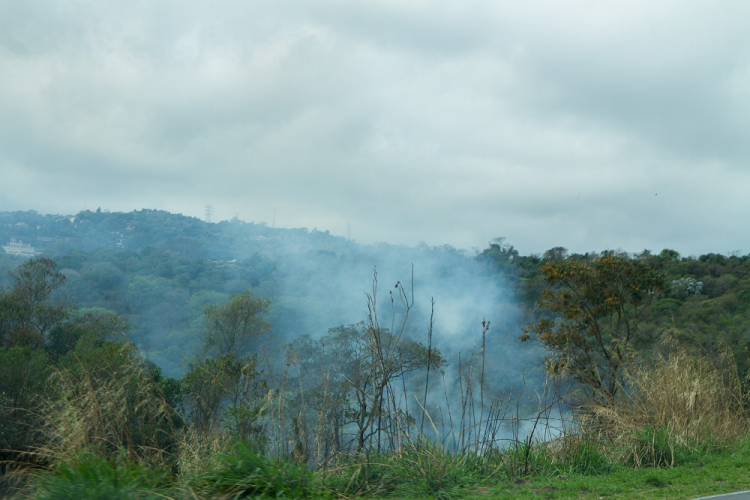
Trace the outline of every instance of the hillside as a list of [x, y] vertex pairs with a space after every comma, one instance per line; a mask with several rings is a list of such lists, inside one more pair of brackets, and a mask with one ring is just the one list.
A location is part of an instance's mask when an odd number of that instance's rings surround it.
[[[539, 354], [515, 341], [521, 324], [520, 308], [500, 269], [452, 247], [406, 247], [386, 244], [362, 245], [318, 230], [273, 228], [239, 221], [206, 223], [198, 219], [152, 210], [127, 213], [82, 212], [70, 217], [43, 215], [32, 212], [0, 213], [0, 241], [20, 240], [32, 244], [40, 254], [54, 259], [67, 280], [63, 290], [71, 301], [85, 307], [95, 307], [115, 311], [132, 325], [131, 337], [169, 376], [184, 373], [185, 362], [199, 350], [203, 328], [203, 311], [207, 305], [226, 302], [230, 295], [246, 291], [271, 300], [269, 320], [277, 337], [288, 342], [304, 334], [319, 337], [332, 327], [363, 321], [367, 313], [366, 293], [372, 294], [373, 276], [377, 269], [382, 304], [385, 308], [392, 285], [399, 281], [414, 285], [415, 308], [411, 311], [410, 334], [422, 338], [426, 333], [431, 298], [435, 298], [435, 339], [448, 351], [470, 350], [478, 343], [483, 318], [491, 322], [494, 348], [498, 354], [497, 369], [507, 371], [508, 384], [520, 383], [520, 365], [534, 366]], [[0, 254], [0, 266], [6, 271], [23, 262], [23, 258]], [[9, 284], [7, 273], [2, 273], [5, 287]]]
[[[70, 300], [83, 306], [113, 310], [127, 319], [132, 327], [131, 338], [171, 375], [182, 373], [183, 360], [198, 350], [203, 310], [207, 304], [225, 302], [230, 295], [249, 289], [255, 295], [271, 299], [270, 320], [278, 337], [288, 341], [306, 333], [318, 337], [332, 327], [361, 321], [366, 313], [365, 292], [371, 292], [373, 271], [377, 269], [381, 289], [388, 290], [391, 283], [410, 280], [413, 264], [416, 304], [413, 314], [416, 335], [423, 335], [430, 297], [436, 299], [436, 338], [451, 351], [471, 349], [476, 344], [482, 318], [492, 322], [491, 341], [501, 352], [524, 350], [521, 358], [526, 366], [538, 357], [514, 341], [522, 327], [538, 317], [534, 304], [545, 284], [538, 268], [549, 259], [589, 257], [585, 255], [568, 255], [564, 248], [556, 247], [541, 255], [524, 256], [500, 238], [476, 256], [450, 247], [406, 247], [386, 244], [364, 245], [317, 230], [276, 228], [236, 220], [213, 223], [162, 211], [142, 210], [129, 213], [81, 212], [73, 216], [43, 215], [33, 212], [0, 212], [0, 242], [21, 241], [32, 245], [39, 254], [54, 259], [68, 279], [64, 289]], [[664, 273], [671, 286], [655, 302], [644, 327], [646, 344], [656, 342], [668, 331], [685, 342], [710, 350], [725, 342], [741, 355], [750, 343], [750, 256], [712, 254], [682, 257], [676, 250], [666, 249], [658, 253], [644, 252], [637, 256]], [[17, 266], [23, 258], [0, 254], [0, 268], [7, 270]], [[6, 272], [0, 273], [0, 285], [9, 286]], [[509, 374], [519, 365], [513, 361]]]
[[[417, 490], [427, 493], [484, 484], [502, 489], [524, 477], [543, 482], [558, 474], [600, 474], [626, 467], [671, 467], [742, 448], [748, 428], [746, 381], [750, 335], [750, 256], [711, 254], [687, 258], [668, 248], [659, 252], [570, 254], [561, 246], [527, 257], [500, 238], [475, 255], [449, 247], [364, 245], [319, 231], [280, 229], [237, 221], [211, 223], [164, 212], [144, 210], [127, 214], [88, 212], [66, 217], [24, 212], [0, 213], [0, 242], [17, 242], [1, 255], [0, 332], [0, 491], [14, 489], [14, 468], [57, 470], [39, 483], [43, 489], [92, 487], [75, 472], [90, 469], [116, 478], [92, 480], [122, 490], [117, 474], [140, 474], [137, 462], [164, 472], [166, 480], [146, 475], [129, 484], [155, 491], [163, 486], [183, 488], [177, 469], [210, 497], [227, 486], [234, 493], [249, 476], [247, 470], [227, 483], [220, 478], [248, 462], [270, 474], [255, 492], [310, 492], [314, 481], [330, 482], [321, 489], [355, 496]], [[388, 473], [392, 467], [407, 468], [424, 461], [452, 476], [412, 484]], [[230, 461], [207, 476], [199, 472], [213, 461], [212, 449]], [[359, 476], [370, 452], [379, 456], [371, 475]], [[340, 476], [339, 460], [358, 469], [352, 477]], [[545, 369], [572, 377], [546, 376]]]

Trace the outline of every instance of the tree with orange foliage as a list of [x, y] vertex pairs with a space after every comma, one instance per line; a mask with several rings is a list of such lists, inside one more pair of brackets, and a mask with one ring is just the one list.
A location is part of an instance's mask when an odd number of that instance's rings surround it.
[[664, 277], [642, 260], [613, 252], [606, 252], [592, 260], [572, 257], [562, 260], [550, 260], [542, 266], [541, 271], [549, 287], [543, 291], [536, 305], [552, 313], [525, 328], [520, 340], [525, 341], [532, 339], [541, 343], [547, 351], [546, 366], [550, 372], [569, 375], [591, 390], [590, 396], [602, 400], [611, 400], [622, 385], [622, 368], [634, 358], [633, 340], [638, 336], [640, 319], [655, 297], [665, 286]]

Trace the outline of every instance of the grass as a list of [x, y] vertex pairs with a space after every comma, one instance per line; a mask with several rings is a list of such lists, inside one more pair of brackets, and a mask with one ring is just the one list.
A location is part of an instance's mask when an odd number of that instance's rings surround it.
[[304, 464], [299, 464], [287, 459], [278, 459], [266, 456], [246, 444], [237, 443], [230, 454], [218, 456], [219, 466], [199, 474], [191, 481], [198, 485], [197, 489], [207, 498], [239, 498], [263, 496], [276, 497], [306, 498], [314, 496], [313, 483], [313, 475]]
[[595, 476], [576, 473], [564, 474], [557, 476], [537, 475], [509, 484], [503, 484], [475, 490], [463, 498], [472, 499], [515, 499], [520, 498], [543, 499], [598, 499], [602, 498], [639, 499], [688, 499], [730, 492], [750, 489], [750, 448], [746, 443], [730, 451], [712, 454], [693, 464], [671, 468], [636, 468], [619, 465], [610, 473]]
[[490, 445], [473, 448], [482, 452], [458, 452], [424, 438], [395, 440], [390, 452], [378, 453], [366, 448], [332, 454], [321, 464], [301, 456], [235, 442], [226, 431], [198, 432], [189, 426], [176, 434], [157, 392], [149, 389], [149, 381], [137, 364], [121, 364], [115, 378], [104, 359], [102, 368], [90, 361], [59, 372], [56, 381], [63, 397], [50, 407], [45, 431], [49, 441], [41, 450], [48, 459], [47, 472], [37, 472], [19, 497], [49, 500], [74, 498], [89, 499], [152, 498], [219, 499], [263, 497], [313, 498], [385, 498], [494, 499], [693, 498], [750, 488], [750, 419], [747, 394], [730, 358], [707, 359], [675, 347], [668, 355], [658, 356], [630, 371], [628, 389], [623, 396], [604, 405], [586, 407], [563, 427], [562, 436], [548, 442], [517, 438], [509, 447], [499, 450]]
[[607, 464], [606, 471], [585, 469], [580, 472], [548, 467], [523, 478], [509, 478], [487, 469], [488, 464], [478, 458], [451, 454], [434, 446], [406, 452], [402, 457], [387, 455], [341, 464], [328, 470], [308, 471], [304, 466], [263, 456], [247, 446], [237, 445], [229, 455], [221, 456], [213, 469], [189, 477], [190, 485], [174, 483], [175, 479], [128, 461], [124, 455], [117, 461], [108, 461], [92, 454], [81, 454], [75, 461], [62, 463], [54, 472], [43, 475], [29, 497], [47, 500], [66, 499], [227, 498], [277, 497], [298, 498], [393, 498], [538, 499], [687, 499], [741, 490], [750, 488], [750, 437], [731, 448], [711, 453], [690, 464], [671, 468], [641, 467]]
[[80, 453], [74, 460], [63, 462], [52, 472], [39, 477], [36, 487], [32, 490], [32, 497], [41, 500], [65, 500], [69, 499], [92, 500], [115, 500], [164, 498], [169, 493], [167, 474], [156, 472], [143, 464], [134, 464], [128, 461], [124, 452], [112, 462], [91, 453]]
[[689, 463], [714, 450], [718, 450], [741, 439], [750, 432], [750, 416], [748, 412], [748, 395], [737, 372], [736, 364], [729, 350], [720, 354], [716, 359], [692, 354], [679, 347], [672, 346], [668, 355], [657, 354], [645, 363], [634, 367], [627, 376], [630, 388], [625, 396], [607, 405], [591, 405], [583, 425], [605, 437], [618, 453], [616, 461], [636, 466], [672, 466]]
[[451, 452], [430, 442], [424, 441], [419, 447], [415, 446], [409, 447], [394, 464], [396, 475], [400, 480], [396, 493], [406, 492], [419, 494], [431, 498], [448, 499], [461, 497], [465, 491], [476, 485], [481, 484], [488, 472], [485, 461], [478, 457], [468, 453], [460, 454]]

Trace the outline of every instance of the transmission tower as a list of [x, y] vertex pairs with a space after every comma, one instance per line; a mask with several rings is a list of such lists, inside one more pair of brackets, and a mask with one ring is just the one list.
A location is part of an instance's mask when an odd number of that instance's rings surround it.
[[205, 210], [205, 222], [210, 223], [213, 213], [213, 206], [211, 205], [206, 205]]

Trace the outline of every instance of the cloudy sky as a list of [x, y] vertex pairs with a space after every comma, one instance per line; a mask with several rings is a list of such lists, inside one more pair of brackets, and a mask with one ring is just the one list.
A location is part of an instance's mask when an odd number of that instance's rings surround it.
[[314, 228], [345, 236], [349, 223], [354, 240], [480, 248], [501, 235], [526, 255], [562, 245], [574, 251], [621, 249], [629, 251], [675, 249], [684, 254], [750, 252], [750, 2], [631, 1], [352, 1], [50, 1], [4, 0], [0, 6], [0, 209], [72, 214], [85, 208], [118, 211], [154, 208], [203, 217], [206, 205], [212, 205], [214, 221], [235, 217], [275, 225]]

